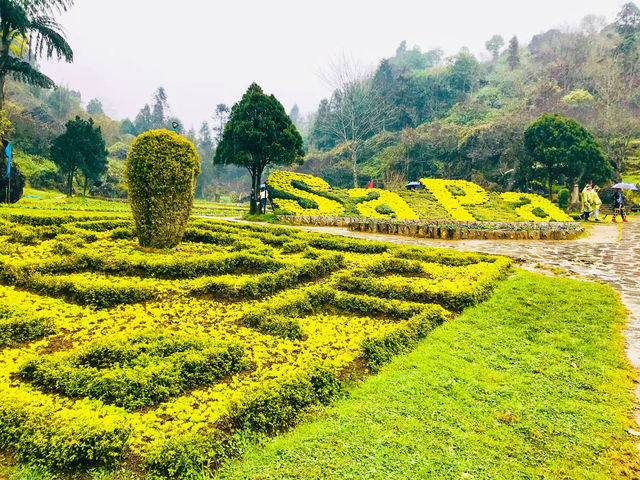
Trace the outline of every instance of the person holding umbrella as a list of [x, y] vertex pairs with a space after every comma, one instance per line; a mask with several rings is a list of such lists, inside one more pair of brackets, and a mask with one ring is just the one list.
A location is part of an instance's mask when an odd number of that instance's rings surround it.
[[619, 209], [623, 222], [627, 222], [625, 210], [624, 199], [621, 188], [616, 186], [614, 186], [615, 193], [613, 199], [613, 215], [612, 222], [616, 222], [617, 213]]

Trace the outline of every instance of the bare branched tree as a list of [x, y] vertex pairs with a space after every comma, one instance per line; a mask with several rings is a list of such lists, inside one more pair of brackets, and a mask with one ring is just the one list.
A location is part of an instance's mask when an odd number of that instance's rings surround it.
[[346, 144], [348, 149], [352, 167], [354, 187], [358, 188], [358, 154], [364, 140], [386, 128], [393, 119], [395, 109], [383, 100], [382, 96], [375, 90], [373, 82], [373, 70], [365, 67], [357, 61], [344, 55], [331, 62], [329, 72], [321, 76], [323, 80], [333, 91], [327, 113], [317, 119], [317, 129], [336, 139], [340, 143]]

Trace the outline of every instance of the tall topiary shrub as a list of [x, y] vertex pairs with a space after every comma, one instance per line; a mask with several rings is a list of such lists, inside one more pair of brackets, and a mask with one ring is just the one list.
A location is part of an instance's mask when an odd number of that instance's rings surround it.
[[150, 130], [138, 136], [132, 144], [125, 164], [125, 178], [136, 228], [141, 246], [157, 248], [171, 248], [181, 241], [193, 203], [197, 176], [200, 172], [200, 160], [194, 145], [187, 139], [167, 130]]

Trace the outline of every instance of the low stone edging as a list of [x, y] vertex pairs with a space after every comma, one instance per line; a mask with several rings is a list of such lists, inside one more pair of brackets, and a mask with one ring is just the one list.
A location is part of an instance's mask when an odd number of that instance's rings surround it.
[[487, 240], [573, 240], [584, 232], [584, 228], [580, 226], [578, 222], [468, 222], [449, 220], [434, 221], [424, 220], [374, 219], [369, 218], [279, 215], [278, 219], [292, 224], [318, 226], [345, 227], [352, 231], [409, 236], [423, 238], [451, 240], [466, 240], [470, 239]]

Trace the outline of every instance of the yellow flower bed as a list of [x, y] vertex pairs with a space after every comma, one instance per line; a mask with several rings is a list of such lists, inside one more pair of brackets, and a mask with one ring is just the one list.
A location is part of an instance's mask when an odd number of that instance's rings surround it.
[[[488, 199], [487, 193], [479, 186], [467, 181], [459, 180], [427, 179], [420, 179], [421, 182], [429, 192], [433, 194], [439, 202], [451, 216], [454, 220], [467, 221], [475, 221], [476, 219], [462, 205], [479, 205], [485, 203]], [[449, 187], [456, 187], [464, 191], [465, 195], [458, 196], [454, 196], [449, 189]]]
[[[351, 189], [347, 191], [348, 195], [355, 198], [366, 197], [369, 193], [374, 192], [378, 194], [378, 199], [360, 202], [357, 205], [358, 210], [362, 216], [370, 218], [387, 218], [410, 219], [418, 219], [418, 217], [408, 204], [396, 193], [376, 188], [368, 189], [358, 188], [360, 189]], [[389, 214], [382, 214], [377, 211], [376, 208], [385, 205], [389, 206], [394, 213]]]
[[[45, 317], [52, 322], [53, 334], [0, 349], [0, 448], [10, 447], [20, 461], [38, 461], [73, 470], [109, 464], [129, 458], [159, 472], [186, 475], [180, 468], [189, 452], [208, 451], [193, 446], [244, 427], [269, 432], [292, 425], [307, 405], [327, 401], [345, 379], [365, 363], [372, 369], [411, 347], [450, 314], [434, 301], [456, 310], [484, 299], [509, 263], [489, 256], [469, 255], [425, 249], [404, 250], [385, 244], [336, 239], [280, 227], [256, 227], [198, 220], [198, 229], [212, 233], [201, 237], [214, 243], [183, 243], [172, 252], [138, 249], [134, 240], [111, 241], [111, 230], [99, 231], [90, 256], [83, 247], [74, 247], [71, 254], [59, 255], [60, 240], [55, 238], [0, 251], [0, 264], [11, 267], [0, 278], [0, 309]], [[115, 353], [130, 338], [146, 338], [147, 332], [179, 332], [179, 337], [195, 340], [185, 352], [141, 355], [126, 367]], [[106, 397], [92, 385], [74, 385], [74, 364], [59, 363], [59, 384], [52, 384], [56, 377], [43, 358], [79, 362], [79, 353], [103, 351], [92, 346], [112, 339], [114, 354], [91, 362], [102, 389], [111, 378], [114, 382], [113, 394]], [[151, 385], [154, 371], [163, 371], [164, 356], [195, 378], [170, 398], [135, 391], [135, 371]], [[203, 370], [195, 369], [207, 358], [216, 363], [225, 352], [212, 354], [211, 345], [236, 345], [242, 349], [242, 360], [221, 381], [204, 374], [217, 371], [214, 364]], [[236, 274], [235, 301], [215, 299], [222, 285], [233, 281], [228, 272]], [[122, 288], [138, 284], [153, 291], [152, 299], [123, 296]], [[81, 302], [83, 295], [94, 295], [98, 302]], [[196, 442], [189, 448], [176, 448], [180, 442]], [[260, 291], [263, 276], [270, 286]], [[379, 289], [367, 290], [365, 284], [377, 284]], [[15, 288], [16, 284], [27, 286], [31, 291]], [[254, 253], [261, 244], [263, 254]], [[115, 385], [127, 385], [120, 392]], [[8, 239], [0, 235], [0, 245]], [[296, 249], [286, 248], [296, 241]]]
[[[518, 216], [524, 220], [537, 222], [544, 221], [556, 221], [561, 222], [574, 220], [563, 211], [548, 200], [538, 195], [512, 192], [501, 193], [501, 198], [508, 202], [518, 203], [525, 199], [529, 200], [529, 203], [516, 208], [515, 211]], [[531, 212], [538, 208], [544, 212], [548, 217], [542, 218]]]
[[305, 174], [281, 171], [276, 171], [269, 176], [267, 183], [270, 188], [278, 190], [295, 197], [312, 201], [317, 204], [317, 208], [303, 208], [297, 199], [272, 198], [277, 207], [288, 211], [296, 215], [325, 216], [336, 216], [344, 213], [344, 208], [339, 202], [296, 188], [291, 184], [294, 180], [305, 184], [312, 190], [319, 191], [328, 191], [330, 188], [329, 184], [320, 178]]
[[[419, 180], [429, 195], [403, 192], [404, 199], [398, 193], [376, 188], [369, 189], [359, 188], [345, 190], [333, 189], [323, 179], [310, 175], [292, 172], [275, 171], [266, 180], [274, 206], [295, 215], [314, 216], [350, 216], [380, 219], [384, 218], [438, 220], [452, 219], [458, 221], [474, 222], [478, 220], [466, 207], [483, 205], [490, 201], [489, 193], [479, 186], [469, 181], [428, 178]], [[494, 221], [556, 221], [569, 222], [573, 219], [542, 196], [513, 192], [501, 194], [492, 193], [491, 203], [482, 207], [482, 220], [491, 221], [491, 205], [500, 204]], [[545, 219], [532, 213], [538, 207], [548, 215]], [[509, 205], [515, 203], [522, 204], [522, 199], [526, 199], [531, 203], [521, 206]], [[442, 209], [447, 212], [448, 218], [442, 216]], [[373, 193], [376, 199], [366, 199]], [[433, 196], [439, 207], [433, 206]], [[436, 211], [439, 216], [432, 218]], [[327, 191], [326, 195], [318, 194]]]

